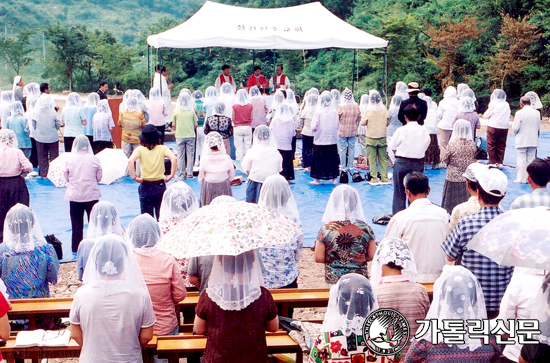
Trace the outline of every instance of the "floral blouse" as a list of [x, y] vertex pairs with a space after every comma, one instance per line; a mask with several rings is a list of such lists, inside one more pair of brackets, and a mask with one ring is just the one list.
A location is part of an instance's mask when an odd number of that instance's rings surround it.
[[233, 135], [233, 131], [232, 121], [230, 117], [224, 116], [215, 115], [208, 117], [204, 125], [204, 133], [206, 136], [209, 132], [214, 131], [219, 132], [223, 139], [227, 139]]
[[475, 156], [477, 149], [475, 142], [463, 139], [456, 139], [449, 143], [445, 154], [443, 160], [448, 166], [446, 176], [446, 180], [453, 182], [464, 182], [465, 178], [462, 176], [468, 166], [476, 161]]
[[261, 259], [265, 269], [263, 274], [264, 280], [264, 286], [268, 289], [281, 288], [291, 284], [299, 275], [297, 264], [301, 257], [303, 244], [303, 239], [301, 235], [291, 242], [283, 246], [279, 246], [272, 248], [262, 248], [259, 250]]
[[325, 279], [327, 283], [336, 283], [341, 276], [350, 273], [357, 273], [368, 278], [367, 269], [367, 262], [369, 241], [374, 239], [374, 233], [371, 228], [365, 222], [357, 220], [354, 224], [350, 221], [336, 221], [325, 224], [320, 230], [317, 237], [317, 241], [325, 244]]
[[348, 337], [344, 335], [340, 330], [336, 332], [323, 333], [316, 339], [308, 360], [309, 363], [329, 363], [333, 362], [352, 363], [376, 362], [379, 359], [367, 348], [365, 340], [363, 336], [358, 336], [353, 333]]

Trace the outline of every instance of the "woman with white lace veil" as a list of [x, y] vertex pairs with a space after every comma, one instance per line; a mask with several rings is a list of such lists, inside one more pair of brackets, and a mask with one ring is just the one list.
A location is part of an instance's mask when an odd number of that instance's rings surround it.
[[218, 100], [218, 92], [216, 88], [212, 86], [211, 86], [207, 88], [206, 88], [204, 96], [203, 105], [204, 116], [205, 120], [213, 114], [213, 109], [214, 105]]
[[159, 224], [162, 233], [165, 234], [180, 221], [195, 211], [199, 209], [199, 205], [195, 194], [189, 185], [181, 181], [170, 184], [165, 192], [164, 192], [160, 209]]
[[393, 97], [397, 96], [401, 97], [402, 101], [404, 101], [408, 99], [409, 97], [409, 95], [407, 91], [408, 87], [408, 86], [405, 82], [401, 81], [398, 81], [395, 86], [395, 90]]
[[327, 91], [323, 91], [319, 97], [317, 104], [317, 110], [313, 117], [311, 125], [312, 131], [314, 135], [312, 164], [311, 167], [310, 176], [316, 180], [309, 184], [319, 185], [321, 179], [326, 180], [332, 180], [333, 184], [336, 184], [339, 173], [339, 163], [340, 163], [337, 144], [338, 138], [339, 119], [337, 111], [333, 106], [333, 99], [331, 93]]
[[222, 84], [220, 88], [219, 101], [223, 102], [225, 105], [225, 110], [224, 115], [230, 118], [232, 118], [233, 107], [232, 107], [235, 103], [236, 102], [236, 98], [234, 90], [231, 84], [227, 82], [223, 84]]
[[[481, 338], [470, 338], [469, 334], [465, 334], [463, 344], [443, 343], [443, 335], [439, 332], [444, 329], [444, 320], [453, 319], [462, 321], [487, 319], [487, 314], [483, 292], [480, 284], [474, 275], [464, 267], [445, 265], [440, 277], [435, 281], [433, 289], [433, 299], [425, 320], [430, 320], [430, 324], [424, 324], [416, 333], [405, 360], [406, 363], [427, 362], [437, 362], [445, 360], [451, 355], [454, 361], [460, 361], [476, 363], [489, 362], [493, 361], [500, 356], [501, 349], [496, 343], [494, 335], [490, 335], [489, 344], [485, 344]], [[437, 338], [437, 342], [431, 340], [434, 333]]]
[[543, 106], [539, 97], [537, 93], [533, 91], [529, 91], [524, 95], [530, 98], [530, 106], [535, 109], [538, 110], [542, 109], [544, 107]]
[[294, 159], [294, 155], [292, 151], [292, 141], [296, 131], [296, 124], [291, 105], [283, 102], [279, 107], [277, 114], [272, 120], [269, 127], [271, 129], [273, 137], [276, 142], [278, 150], [282, 157], [282, 170], [281, 174], [288, 180], [294, 180], [295, 178], [293, 161]]
[[98, 92], [92, 92], [88, 94], [86, 104], [82, 108], [85, 118], [88, 121], [84, 127], [84, 133], [88, 138], [91, 145], [93, 142], [93, 118], [97, 110], [97, 106], [100, 100]]
[[340, 161], [340, 168], [345, 169], [353, 168], [353, 163], [355, 156], [355, 146], [357, 139], [357, 129], [361, 120], [361, 113], [358, 105], [354, 98], [352, 91], [346, 87], [341, 95], [341, 99], [337, 108], [339, 118], [338, 141], [338, 150]]
[[98, 183], [102, 180], [103, 173], [100, 161], [93, 153], [92, 148], [86, 135], [82, 134], [76, 137], [73, 144], [73, 150], [67, 159], [64, 177], [67, 182], [67, 189], [65, 195], [65, 199], [69, 200], [70, 206], [70, 211], [72, 238], [72, 247], [73, 257], [76, 258], [79, 245], [83, 238], [84, 218], [86, 212], [89, 221], [93, 206], [98, 202], [101, 195]]
[[241, 164], [242, 168], [248, 173], [248, 179], [246, 193], [246, 201], [250, 203], [257, 203], [264, 180], [269, 176], [279, 174], [282, 170], [283, 159], [280, 153], [277, 149], [276, 141], [270, 128], [265, 125], [259, 125], [254, 132], [254, 139], [252, 147], [245, 155]]
[[[298, 288], [297, 280], [299, 273], [297, 264], [301, 258], [302, 254], [303, 240], [303, 236], [301, 233], [294, 237], [291, 241], [283, 245], [270, 248], [261, 248], [259, 252], [264, 268], [264, 286], [269, 289], [278, 288]], [[278, 212], [297, 223], [300, 224], [299, 212], [290, 187], [284, 177], [280, 175], [273, 175], [266, 178], [261, 190], [258, 205]]]
[[340, 91], [337, 89], [332, 89], [330, 92], [332, 96], [332, 106], [337, 110], [342, 100]]
[[70, 313], [71, 336], [82, 348], [80, 354], [80, 362], [102, 362], [109, 361], [142, 362], [142, 350], [153, 336], [153, 326], [156, 320], [149, 293], [138, 264], [132, 250], [132, 246], [120, 236], [112, 234], [99, 238], [90, 253], [90, 261], [84, 275], [84, 285], [79, 288], [75, 294]]
[[222, 137], [219, 133], [213, 131], [207, 134], [202, 152], [203, 158], [199, 171], [198, 180], [201, 187], [200, 202], [200, 206], [209, 205], [212, 200], [218, 196], [223, 195], [227, 195], [232, 196], [230, 181], [234, 179], [235, 175], [234, 167], [231, 158], [227, 155]]
[[423, 100], [427, 103], [427, 113], [426, 118], [424, 122], [424, 127], [428, 130], [430, 137], [430, 143], [425, 153], [424, 162], [425, 166], [431, 164], [433, 169], [438, 168], [441, 161], [441, 153], [438, 140], [437, 131], [438, 124], [437, 117], [437, 111], [438, 107], [436, 103], [430, 97], [425, 95], [424, 93], [420, 93], [419, 98]]
[[11, 116], [10, 107], [13, 102], [13, 93], [10, 89], [5, 91], [0, 92], [1, 96], [0, 101], [0, 118], [1, 122], [0, 124], [3, 129], [7, 128], [7, 119]]
[[51, 95], [47, 94], [42, 94], [36, 101], [34, 108], [29, 109], [31, 120], [31, 136], [34, 129], [34, 138], [36, 142], [40, 176], [45, 179], [47, 176], [50, 162], [59, 156], [59, 138], [58, 131], [60, 127], [64, 126], [63, 121], [59, 120], [55, 107], [55, 101]]
[[157, 321], [154, 326], [154, 334], [159, 335], [176, 335], [179, 331], [179, 326], [174, 308], [174, 304], [184, 299], [186, 295], [185, 283], [176, 261], [172, 256], [159, 250], [156, 246], [162, 235], [157, 221], [148, 214], [141, 214], [132, 220], [127, 229], [126, 238], [134, 247], [133, 251], [150, 294]]
[[457, 120], [454, 124], [451, 138], [442, 161], [447, 165], [446, 175], [441, 205], [451, 215], [454, 207], [468, 200], [470, 195], [466, 187], [466, 179], [463, 175], [469, 165], [476, 162], [475, 156], [477, 151], [477, 147], [472, 137], [472, 130], [470, 122], [466, 120]]
[[438, 122], [437, 133], [439, 138], [440, 154], [441, 158], [443, 158], [453, 130], [453, 123], [460, 108], [460, 103], [457, 98], [457, 91], [455, 87], [450, 86], [445, 89], [443, 100], [440, 101], [437, 112], [437, 118]]
[[495, 89], [492, 93], [487, 111], [483, 115], [484, 119], [488, 119], [487, 128], [487, 150], [489, 158], [488, 164], [502, 165], [504, 161], [508, 131], [511, 113], [509, 104], [506, 100], [506, 93], [501, 89]]
[[366, 348], [364, 343], [363, 328], [364, 321], [370, 313], [378, 308], [375, 294], [370, 283], [366, 277], [355, 273], [349, 273], [341, 277], [336, 285], [332, 286], [330, 290], [328, 306], [321, 328], [321, 333], [314, 343], [308, 361], [312, 363], [329, 363], [350, 360], [351, 356], [359, 362], [371, 362], [374, 357], [370, 350]]
[[319, 96], [313, 93], [308, 93], [304, 100], [303, 104], [305, 104], [299, 115], [299, 127], [302, 127], [301, 133], [302, 137], [302, 165], [308, 172], [311, 166], [313, 155], [313, 142], [314, 138], [312, 129], [311, 128], [311, 123], [314, 115], [316, 111], [317, 104]]
[[252, 144], [252, 129], [253, 107], [250, 101], [248, 93], [244, 88], [237, 91], [236, 102], [232, 107], [232, 117], [234, 128], [234, 142], [235, 146], [236, 160], [242, 160], [245, 154], [250, 148]]
[[253, 115], [251, 124], [253, 133], [256, 128], [261, 125], [267, 125], [267, 115], [269, 108], [264, 98], [263, 98], [259, 89], [257, 86], [252, 86], [249, 90], [250, 101], [253, 107]]
[[476, 129], [480, 129], [481, 125], [478, 113], [476, 112], [475, 95], [473, 98], [473, 91], [471, 94], [466, 90], [460, 100], [460, 108], [455, 118], [455, 122], [460, 119], [468, 121], [471, 124], [473, 141], [475, 141]]
[[126, 109], [119, 113], [118, 125], [120, 125], [122, 129], [122, 138], [121, 136], [122, 149], [127, 157], [129, 158], [135, 149], [140, 146], [139, 136], [143, 128], [146, 124], [145, 116], [139, 107], [137, 98], [133, 97], [129, 97], [125, 102]]
[[[367, 129], [366, 125], [361, 125], [361, 123], [360, 122], [357, 131], [359, 144], [361, 148], [361, 156], [362, 154], [365, 158], [367, 157], [366, 144], [366, 135]], [[363, 94], [360, 99], [359, 107], [361, 114], [361, 119], [364, 116], [367, 106], [369, 102], [369, 95], [367, 94]]]
[[84, 133], [84, 128], [88, 123], [85, 112], [83, 110], [81, 97], [78, 93], [73, 92], [68, 95], [66, 104], [61, 113], [61, 120], [65, 123], [65, 127], [63, 135], [64, 137], [64, 147], [66, 152], [71, 152], [73, 142], [76, 136]]
[[123, 229], [116, 208], [112, 203], [105, 201], [97, 202], [92, 209], [89, 220], [87, 232], [87, 237], [81, 241], [78, 247], [76, 260], [77, 264], [76, 264], [78, 279], [81, 280], [85, 269], [90, 252], [98, 238], [105, 235], [112, 234], [122, 235]]
[[276, 91], [273, 97], [271, 106], [270, 107], [266, 117], [267, 121], [267, 123], [269, 126], [271, 122], [278, 112], [279, 106], [285, 102], [285, 97], [284, 93], [280, 90]]
[[358, 191], [350, 185], [343, 184], [335, 187], [329, 198], [322, 220], [324, 224], [319, 231], [315, 245], [315, 262], [325, 263], [325, 281], [332, 284], [336, 283], [340, 277], [348, 273], [357, 273], [368, 277], [367, 262], [372, 260], [377, 247], [374, 241], [374, 232], [365, 222], [365, 217]]
[[[406, 243], [402, 239], [390, 237], [382, 240], [379, 244], [371, 266], [371, 276], [370, 281], [376, 293], [379, 308], [384, 309], [394, 309], [402, 313], [408, 321], [410, 327], [410, 331], [413, 335], [417, 330], [419, 325], [415, 320], [424, 319], [428, 310], [430, 303], [426, 288], [421, 284], [416, 283], [417, 270], [413, 254]], [[410, 343], [409, 341], [401, 352], [401, 356], [406, 356]]]
[[[382, 102], [382, 98], [377, 90], [369, 90], [369, 101], [361, 120], [360, 124], [367, 127], [366, 134], [366, 147], [367, 155], [370, 167], [371, 183], [374, 184], [381, 183], [388, 184], [389, 180], [387, 172], [387, 143], [386, 139], [387, 131], [387, 126], [389, 123], [389, 113]], [[380, 180], [378, 177], [377, 167], [376, 169], [377, 162], [380, 170]]]
[[149, 99], [145, 103], [149, 117], [148, 123], [153, 124], [156, 128], [161, 134], [161, 144], [164, 144], [165, 131], [166, 125], [166, 118], [168, 115], [168, 110], [166, 106], [165, 101], [161, 95], [161, 92], [159, 88], [154, 87], [149, 90]]
[[17, 204], [8, 211], [3, 225], [4, 241], [0, 246], [0, 276], [6, 285], [8, 294], [12, 299], [23, 298], [41, 298], [50, 296], [49, 283], [56, 284], [58, 274], [59, 264], [55, 250], [45, 239], [35, 214], [30, 208], [22, 204]]
[[[207, 135], [213, 131], [218, 132], [222, 136], [225, 150], [228, 155], [230, 154], [230, 139], [233, 135], [234, 131], [232, 120], [230, 117], [225, 116], [225, 111], [226, 107], [224, 102], [220, 101], [216, 101], [213, 107], [212, 115], [206, 119], [204, 130], [205, 135]], [[202, 150], [201, 153], [202, 156]]]
[[265, 331], [275, 332], [278, 327], [277, 309], [270, 293], [263, 285], [263, 280], [259, 257], [257, 251], [253, 250], [234, 256], [215, 256], [206, 292], [201, 294], [197, 306], [194, 327], [197, 334], [207, 334], [207, 340], [203, 358], [210, 363], [218, 363], [234, 361], [237, 356], [241, 362], [261, 362], [265, 361], [267, 354]]

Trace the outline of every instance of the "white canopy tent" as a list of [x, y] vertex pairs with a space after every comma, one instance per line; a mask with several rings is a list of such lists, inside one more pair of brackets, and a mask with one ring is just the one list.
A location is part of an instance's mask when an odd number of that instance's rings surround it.
[[233, 6], [210, 1], [206, 1], [204, 5], [192, 16], [185, 22], [173, 28], [161, 33], [148, 36], [147, 41], [149, 45], [155, 48], [189, 48], [222, 47], [249, 49], [266, 49], [297, 50], [331, 48], [363, 49], [386, 48], [388, 41], [365, 32], [343, 21], [318, 2], [284, 8], [274, 8], [262, 9]]

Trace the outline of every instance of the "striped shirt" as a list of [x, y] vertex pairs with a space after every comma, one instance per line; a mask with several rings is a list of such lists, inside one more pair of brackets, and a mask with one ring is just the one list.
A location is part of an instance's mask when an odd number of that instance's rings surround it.
[[501, 267], [490, 259], [472, 250], [465, 247], [483, 226], [502, 213], [498, 206], [482, 207], [478, 213], [466, 216], [461, 220], [441, 245], [449, 259], [456, 260], [462, 252], [462, 265], [471, 271], [476, 277], [480, 283], [484, 294], [487, 311], [498, 311], [501, 300], [513, 274], [514, 267]]
[[471, 196], [467, 201], [460, 204], [453, 208], [451, 215], [449, 226], [449, 233], [451, 233], [454, 228], [458, 223], [461, 220], [467, 215], [478, 213], [480, 209], [479, 201], [477, 196]]
[[550, 207], [550, 194], [546, 188], [536, 188], [532, 193], [520, 196], [514, 200], [510, 207], [510, 210], [522, 208], [533, 208], [541, 206]]
[[[388, 308], [396, 310], [403, 314], [409, 323], [411, 335], [414, 335], [418, 329], [420, 324], [415, 321], [425, 318], [430, 305], [426, 288], [421, 284], [409, 282], [404, 276], [389, 276], [381, 278], [381, 284], [375, 288], [379, 308], [384, 309]], [[401, 352], [403, 358], [407, 353], [411, 343], [410, 340]]]

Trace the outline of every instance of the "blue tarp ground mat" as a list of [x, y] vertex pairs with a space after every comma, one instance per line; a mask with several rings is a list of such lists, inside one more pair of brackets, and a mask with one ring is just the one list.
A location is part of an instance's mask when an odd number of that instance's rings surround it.
[[[31, 197], [31, 207], [36, 213], [44, 234], [55, 234], [63, 243], [64, 256], [66, 260], [72, 260], [71, 247], [71, 228], [69, 212], [69, 202], [64, 199], [65, 188], [55, 188], [50, 181], [39, 178], [34, 178], [27, 181]], [[335, 185], [329, 184], [314, 186], [309, 184], [312, 180], [307, 173], [302, 170], [296, 170], [296, 179], [292, 182], [291, 187], [299, 209], [304, 232], [304, 246], [313, 246], [317, 234], [322, 224], [321, 219], [330, 194]], [[367, 223], [372, 226], [376, 236], [376, 240], [382, 240], [386, 227], [372, 223], [372, 218], [381, 214], [387, 214], [391, 213], [393, 190], [393, 185], [379, 186], [372, 186], [365, 182], [351, 184], [360, 192]], [[135, 216], [139, 215], [140, 211], [138, 195], [138, 184], [132, 181], [129, 177], [125, 177], [108, 186], [100, 185], [102, 195], [101, 200], [106, 200], [112, 202], [118, 210], [122, 224], [126, 227]], [[514, 183], [516, 172], [515, 168], [505, 167], [503, 171], [507, 174], [509, 182], [508, 192], [502, 203], [503, 208], [507, 210], [514, 199], [520, 195], [530, 192], [529, 185]], [[429, 170], [424, 171], [430, 179], [431, 192], [428, 199], [439, 205], [441, 201], [446, 170]], [[550, 156], [550, 132], [541, 133], [538, 155], [542, 157]], [[505, 164], [516, 165], [516, 155], [513, 136], [508, 136]], [[232, 189], [234, 197], [239, 200], [245, 200], [246, 182]], [[198, 197], [200, 189], [197, 178], [186, 180]], [[168, 144], [169, 147], [175, 148], [175, 144]], [[300, 140], [298, 140], [298, 151], [300, 148]], [[356, 153], [360, 150], [357, 144]]]

